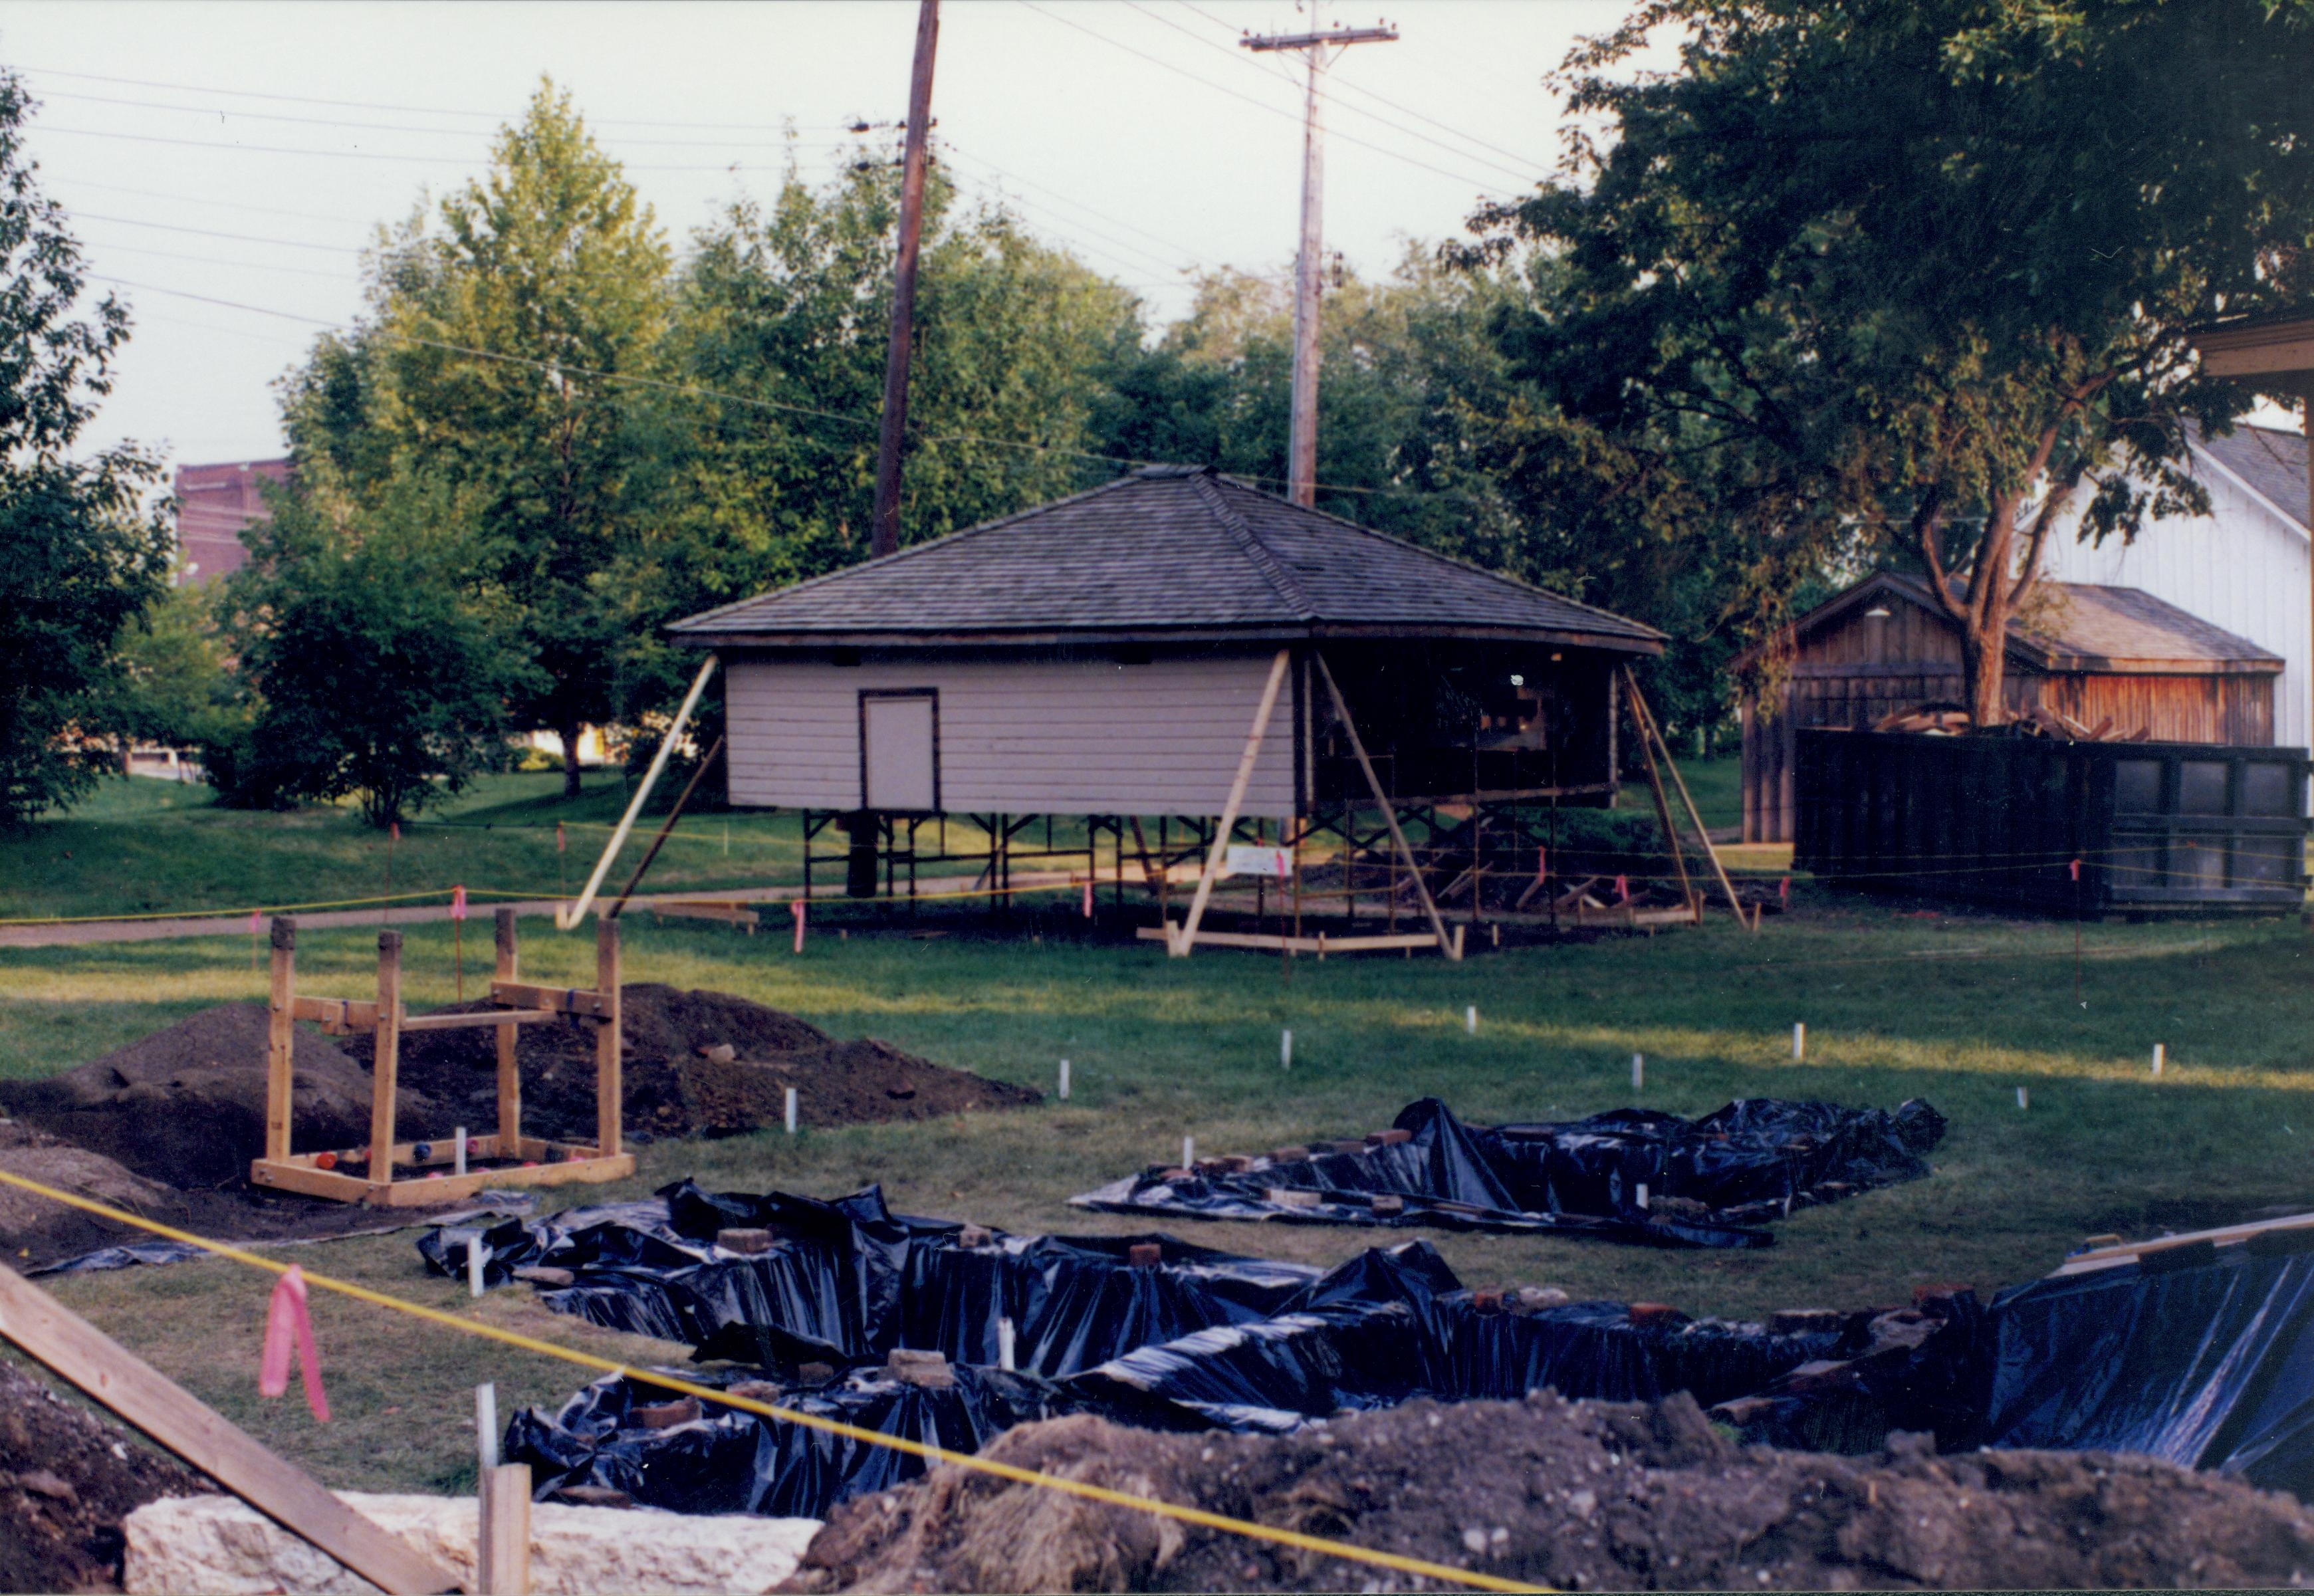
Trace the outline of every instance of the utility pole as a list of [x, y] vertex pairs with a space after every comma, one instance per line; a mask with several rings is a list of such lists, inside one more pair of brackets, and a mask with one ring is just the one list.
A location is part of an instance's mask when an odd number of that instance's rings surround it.
[[[1321, 84], [1324, 69], [1346, 48], [1356, 43], [1395, 41], [1400, 35], [1387, 24], [1368, 28], [1243, 38], [1241, 45], [1257, 52], [1300, 51], [1306, 64], [1305, 140], [1299, 245], [1296, 263], [1288, 477], [1290, 501], [1307, 507], [1314, 505], [1316, 480], [1317, 400], [1322, 224], [1323, 151]], [[1317, 0], [1312, 0], [1313, 22]]]
[[938, 0], [922, 0], [912, 72], [909, 110], [905, 135], [899, 230], [887, 375], [882, 412], [870, 555], [879, 558], [898, 551], [899, 511], [913, 324], [938, 20]]

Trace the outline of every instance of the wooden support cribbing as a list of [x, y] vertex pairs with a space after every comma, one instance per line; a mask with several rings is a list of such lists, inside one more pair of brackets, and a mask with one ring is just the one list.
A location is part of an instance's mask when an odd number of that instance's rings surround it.
[[270, 1451], [21, 1276], [0, 1266], [0, 1335], [246, 1503], [385, 1592], [415, 1595], [459, 1590], [457, 1575], [339, 1500], [310, 1475]]
[[[497, 1136], [510, 1144], [520, 1138], [521, 1088], [517, 1064], [518, 1026], [504, 1023], [496, 1029], [497, 1101]], [[494, 914], [494, 983], [514, 983], [518, 977], [517, 916], [512, 906], [500, 906]]]
[[373, 1200], [384, 1202], [390, 1196], [393, 1174], [399, 1045], [402, 1012], [400, 988], [402, 939], [400, 932], [387, 929], [378, 935], [377, 1018], [374, 1063], [373, 1107], [367, 1183]]
[[1411, 872], [1418, 897], [1441, 951], [1455, 961], [1461, 957], [1459, 942], [1452, 941], [1419, 868], [1415, 862], [1398, 821], [1392, 803], [1386, 795], [1365, 748], [1347, 703], [1336, 680], [1322, 655], [1312, 652], [1335, 710], [1358, 763], [1379, 806], [1393, 845], [1393, 860], [1403, 856]]
[[605, 914], [597, 919], [597, 992], [606, 1010], [598, 1019], [596, 1035], [597, 1150], [602, 1156], [615, 1157], [622, 1152], [623, 1089], [621, 1048], [621, 948], [619, 921]]
[[480, 1527], [478, 1550], [477, 1583], [481, 1596], [527, 1596], [530, 1589], [529, 1553], [531, 1534], [532, 1471], [527, 1464], [508, 1464], [481, 1470], [479, 1481]]
[[1255, 769], [1270, 719], [1291, 660], [1292, 650], [1281, 648], [1273, 660], [1235, 775], [1185, 921], [1179, 933], [1169, 939], [1169, 953], [1175, 957], [1188, 956], [1227, 851], [1228, 841]]
[[275, 916], [270, 926], [270, 975], [265, 1157], [278, 1160], [290, 1157], [294, 1091], [295, 982], [295, 920]]

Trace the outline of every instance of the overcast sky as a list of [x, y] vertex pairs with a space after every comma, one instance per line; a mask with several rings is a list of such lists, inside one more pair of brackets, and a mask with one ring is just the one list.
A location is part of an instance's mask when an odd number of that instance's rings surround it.
[[[50, 191], [69, 207], [94, 271], [126, 285], [137, 333], [91, 442], [137, 438], [181, 463], [264, 457], [283, 451], [271, 384], [324, 322], [341, 322], [357, 310], [358, 255], [374, 228], [484, 170], [491, 131], [518, 114], [543, 73], [566, 87], [678, 246], [740, 193], [770, 194], [790, 152], [808, 178], [830, 174], [852, 120], [903, 118], [917, 6], [911, 0], [681, 4], [0, 3], [0, 58], [22, 74], [43, 103], [28, 137]], [[1144, 295], [1156, 322], [1183, 312], [1189, 272], [1219, 265], [1283, 273], [1293, 257], [1300, 157], [1300, 89], [1282, 58], [1238, 48], [1239, 33], [1306, 31], [1309, 12], [1286, 0], [950, 0], [944, 4], [933, 106], [945, 154], [968, 190], [1001, 190], [1041, 230]], [[1394, 22], [1402, 38], [1347, 50], [1330, 74], [1327, 238], [1362, 273], [1387, 272], [1409, 240], [1455, 234], [1480, 197], [1521, 193], [1559, 159], [1559, 104], [1542, 82], [1575, 40], [1620, 21], [1623, 0], [1419, 0], [1382, 12], [1326, 0], [1323, 24]]]

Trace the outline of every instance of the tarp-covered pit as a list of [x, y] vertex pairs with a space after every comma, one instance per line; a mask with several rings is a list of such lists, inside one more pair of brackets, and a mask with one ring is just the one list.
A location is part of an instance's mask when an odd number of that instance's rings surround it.
[[1079, 1208], [1166, 1217], [1544, 1232], [1658, 1247], [1756, 1248], [1773, 1243], [1762, 1223], [1794, 1210], [1928, 1174], [1927, 1154], [1942, 1138], [1946, 1121], [1926, 1101], [1910, 1100], [1893, 1112], [1807, 1101], [1744, 1098], [1693, 1121], [1660, 1111], [1626, 1107], [1573, 1122], [1466, 1126], [1437, 1098], [1423, 1098], [1402, 1110], [1389, 1131], [1353, 1142], [1317, 1142], [1262, 1155], [1207, 1159], [1192, 1168], [1155, 1167], [1070, 1200]]

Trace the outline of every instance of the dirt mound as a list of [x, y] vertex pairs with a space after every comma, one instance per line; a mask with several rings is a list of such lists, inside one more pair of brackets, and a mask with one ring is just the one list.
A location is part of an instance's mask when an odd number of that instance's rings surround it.
[[[622, 986], [623, 1113], [631, 1136], [729, 1133], [782, 1121], [785, 1089], [796, 1087], [802, 1120], [815, 1125], [914, 1118], [1038, 1101], [1039, 1094], [930, 1063], [870, 1039], [840, 1043], [792, 1015], [727, 993], [641, 983]], [[431, 1104], [427, 1120], [405, 1124], [406, 1134], [446, 1135], [459, 1123], [475, 1128], [496, 1123], [496, 1032], [480, 1028], [412, 1033], [403, 1037], [399, 1078]], [[591, 1140], [595, 1128], [595, 1031], [581, 1024], [525, 1025], [518, 1033], [526, 1132], [554, 1139]], [[366, 1071], [374, 1057], [374, 1037], [346, 1038], [344, 1051]], [[703, 1057], [701, 1049], [731, 1049], [729, 1061]], [[446, 1011], [478, 1012], [489, 1006], [477, 1001]]]
[[[1903, 1437], [1877, 1459], [1736, 1447], [1683, 1395], [1660, 1405], [1569, 1403], [1543, 1391], [1517, 1403], [1418, 1404], [1346, 1417], [1287, 1436], [1152, 1434], [1083, 1415], [1017, 1428], [985, 1450], [988, 1459], [1332, 1539], [1558, 1588], [2043, 1588], [2292, 1585], [2314, 1571], [2314, 1515], [2288, 1497], [2142, 1458], [2091, 1453], [1987, 1452], [1938, 1458], [1924, 1437]], [[836, 1508], [786, 1590], [1237, 1591], [1444, 1588], [1432, 1582], [1198, 1529], [947, 1467], [917, 1482]]]
[[[181, 1187], [211, 1186], [245, 1178], [250, 1161], [263, 1152], [268, 1041], [268, 1010], [261, 1003], [244, 1002], [211, 1008], [61, 1075], [36, 1081], [0, 1082], [0, 1109], [83, 1148], [104, 1155], [138, 1174]], [[301, 1150], [362, 1145], [368, 1138], [371, 1086], [367, 1070], [315, 1027], [300, 1025], [295, 1050], [294, 1115], [296, 1143]], [[400, 1112], [414, 1120], [427, 1115], [429, 1105], [405, 1092]]]
[[119, 1589], [124, 1545], [122, 1521], [135, 1509], [163, 1496], [199, 1495], [216, 1489], [204, 1477], [147, 1448], [119, 1426], [68, 1404], [16, 1370], [0, 1365], [0, 1592], [62, 1592]]
[[[55, 1137], [14, 1122], [0, 1121], [0, 1169], [165, 1222], [181, 1225], [189, 1218], [183, 1195], [130, 1171], [114, 1160], [66, 1144]], [[12, 1186], [0, 1186], [0, 1245], [4, 1245], [7, 1261], [19, 1267], [39, 1265], [121, 1240], [125, 1230]]]

